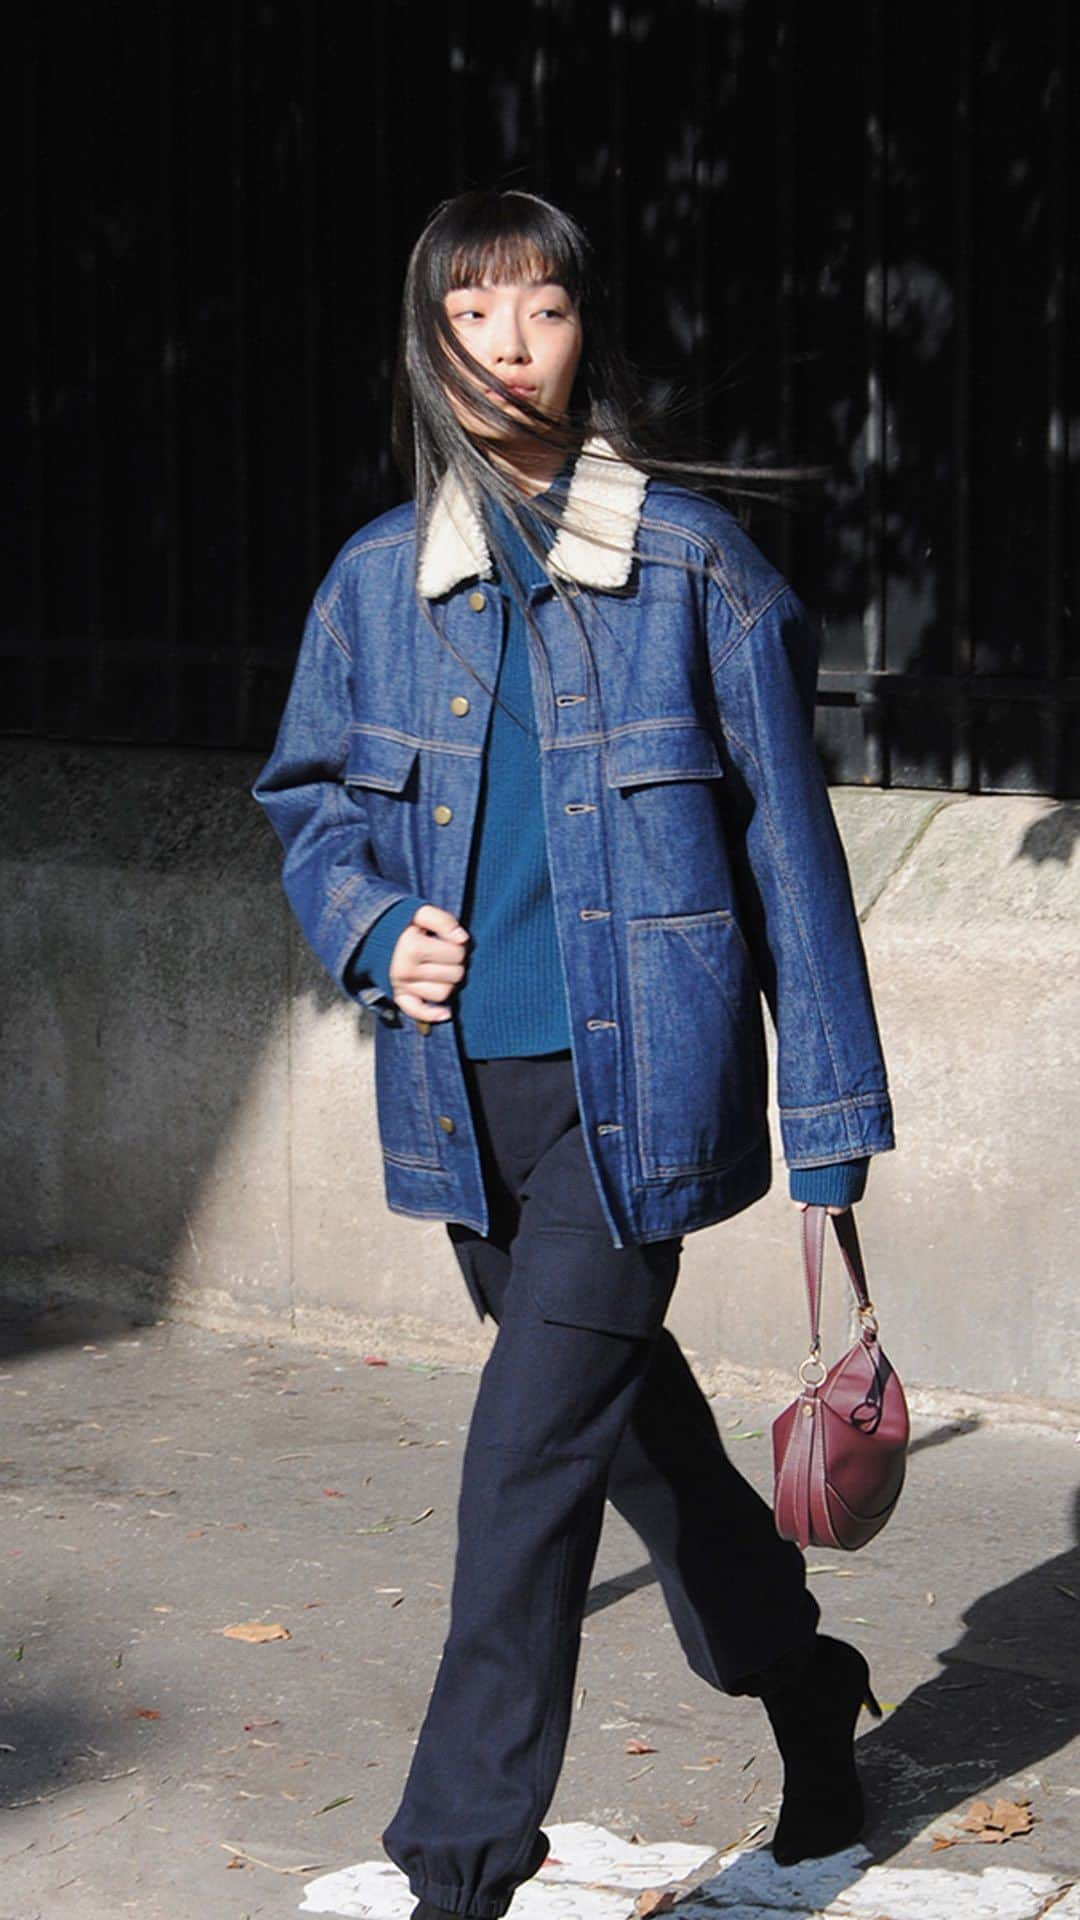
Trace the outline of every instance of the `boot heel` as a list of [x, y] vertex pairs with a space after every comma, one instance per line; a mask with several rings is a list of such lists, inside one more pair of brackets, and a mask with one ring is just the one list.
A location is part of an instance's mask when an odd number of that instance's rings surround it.
[[872, 1715], [876, 1719], [880, 1720], [883, 1716], [883, 1711], [869, 1684], [867, 1685], [862, 1704]]

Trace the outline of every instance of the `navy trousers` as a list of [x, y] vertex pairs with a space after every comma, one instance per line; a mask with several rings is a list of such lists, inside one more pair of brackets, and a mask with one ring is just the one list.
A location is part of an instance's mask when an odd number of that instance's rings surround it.
[[678, 1273], [681, 1239], [614, 1250], [588, 1166], [568, 1054], [468, 1062], [467, 1073], [491, 1211], [487, 1237], [454, 1223], [447, 1228], [475, 1305], [499, 1324], [481, 1379], [465, 1450], [449, 1635], [401, 1803], [382, 1840], [419, 1898], [448, 1911], [499, 1920], [518, 1885], [539, 1869], [548, 1847], [540, 1827], [555, 1787], [567, 1738], [582, 1618], [607, 1496], [646, 1545], [688, 1662], [706, 1681], [728, 1692], [757, 1692], [756, 1675], [814, 1637], [818, 1615], [799, 1551], [776, 1534], [770, 1510], [729, 1462], [708, 1406], [676, 1342], [661, 1325]]

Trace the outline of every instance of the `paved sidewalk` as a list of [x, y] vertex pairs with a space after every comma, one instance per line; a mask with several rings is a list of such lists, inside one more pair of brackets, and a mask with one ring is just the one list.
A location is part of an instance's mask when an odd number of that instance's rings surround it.
[[[135, 1326], [53, 1311], [22, 1329], [0, 1325], [0, 1673], [0, 1920], [227, 1920], [296, 1914], [321, 1875], [380, 1857], [378, 1834], [394, 1808], [446, 1626], [457, 1473], [476, 1373], [397, 1359], [375, 1367], [355, 1355], [170, 1324]], [[874, 1814], [865, 1839], [874, 1862], [918, 1871], [895, 1914], [956, 1915], [955, 1874], [965, 1875], [990, 1915], [1053, 1909], [1008, 1904], [1016, 1874], [1059, 1889], [1080, 1875], [1080, 1451], [1072, 1434], [961, 1420], [918, 1425], [905, 1498], [892, 1526], [859, 1556], [810, 1555], [827, 1628], [864, 1646], [888, 1714], [864, 1733], [860, 1751]], [[638, 1541], [609, 1513], [593, 1588], [569, 1750], [550, 1821], [593, 1823], [628, 1841], [760, 1846], [770, 1835], [780, 1773], [759, 1706], [718, 1696], [687, 1672]], [[974, 1798], [1030, 1799], [1034, 1829], [1004, 1845], [930, 1846]], [[766, 1489], [772, 1405], [716, 1399], [714, 1411], [741, 1468]], [[225, 1635], [228, 1625], [279, 1622], [289, 1636], [254, 1645]], [[839, 1911], [859, 1911], [856, 1867], [829, 1882]], [[726, 1913], [781, 1911], [748, 1890]], [[746, 1890], [763, 1861], [737, 1863]], [[792, 1894], [787, 1915], [816, 1910]]]

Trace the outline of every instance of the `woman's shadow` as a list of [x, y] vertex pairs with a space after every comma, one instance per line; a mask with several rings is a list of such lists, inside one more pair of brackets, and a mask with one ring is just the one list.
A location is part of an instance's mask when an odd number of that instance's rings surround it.
[[[1080, 1491], [1074, 1496], [1073, 1547], [978, 1598], [963, 1617], [966, 1630], [957, 1643], [941, 1652], [942, 1671], [918, 1688], [857, 1744], [859, 1767], [869, 1805], [862, 1847], [787, 1870], [777, 1869], [767, 1847], [746, 1852], [697, 1888], [687, 1903], [689, 1919], [780, 1907], [788, 1920], [808, 1919], [860, 1881], [868, 1866], [882, 1866], [941, 1819], [943, 1831], [954, 1831], [946, 1816], [974, 1797], [1017, 1796], [1004, 1784], [1066, 1747], [1080, 1732]], [[1047, 1824], [1038, 1858], [975, 1843], [903, 1864], [965, 1870], [1006, 1864], [1071, 1882], [1076, 1876], [1076, 1832], [1059, 1831], [1055, 1814], [1077, 1804], [1032, 1789], [1033, 1808]]]
[[878, 1861], [889, 1858], [937, 1817], [1058, 1752], [1080, 1733], [1080, 1490], [1074, 1496], [1073, 1547], [977, 1598], [963, 1616], [966, 1630], [957, 1643], [938, 1654], [943, 1670], [908, 1696], [877, 1729], [859, 1740], [858, 1755], [872, 1815], [864, 1839]]

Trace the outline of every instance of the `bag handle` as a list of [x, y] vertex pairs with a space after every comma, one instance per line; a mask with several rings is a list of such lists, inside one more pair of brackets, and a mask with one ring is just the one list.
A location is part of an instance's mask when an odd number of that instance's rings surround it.
[[[831, 1220], [855, 1298], [864, 1337], [868, 1342], [877, 1338], [878, 1328], [875, 1311], [869, 1294], [861, 1245], [853, 1213], [850, 1208], [839, 1214], [830, 1215], [826, 1206], [810, 1204], [804, 1212], [802, 1239], [804, 1272], [807, 1295], [811, 1343], [809, 1353], [798, 1372], [805, 1387], [821, 1385], [826, 1373], [820, 1350], [820, 1326], [824, 1251], [826, 1223]], [[811, 1365], [821, 1369], [821, 1378], [815, 1381], [809, 1380], [804, 1370]]]

